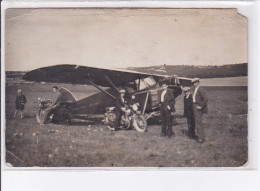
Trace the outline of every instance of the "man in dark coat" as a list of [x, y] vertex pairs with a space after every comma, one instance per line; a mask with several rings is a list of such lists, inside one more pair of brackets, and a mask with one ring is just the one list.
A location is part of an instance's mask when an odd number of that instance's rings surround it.
[[120, 92], [120, 96], [118, 98], [117, 96], [116, 103], [116, 107], [115, 111], [116, 115], [116, 123], [114, 125], [114, 130], [118, 130], [118, 129], [120, 125], [121, 117], [123, 113], [124, 111], [125, 113], [125, 104], [127, 104], [127, 99], [125, 98], [126, 90], [122, 89], [118, 92]]
[[194, 118], [193, 103], [192, 95], [190, 89], [190, 87], [184, 87], [183, 90], [185, 92], [184, 99], [184, 115], [187, 119], [188, 127], [188, 137], [192, 139], [196, 138], [195, 137], [195, 122]]
[[53, 89], [54, 94], [51, 100], [51, 106], [48, 107], [44, 112], [43, 122], [41, 123], [45, 124], [48, 123], [49, 117], [54, 113], [55, 109], [60, 103], [60, 102], [62, 95], [59, 91], [57, 86], [54, 86]]
[[161, 93], [159, 97], [160, 105], [159, 103], [161, 118], [162, 125], [161, 136], [166, 136], [166, 135], [170, 138], [174, 134], [172, 130], [172, 121], [173, 119], [171, 115], [171, 112], [174, 112], [175, 110], [174, 106], [175, 102], [174, 96], [171, 90], [168, 89], [168, 85], [164, 82], [162, 84], [163, 90]]
[[195, 126], [198, 138], [198, 142], [202, 144], [205, 140], [205, 136], [203, 122], [203, 114], [208, 112], [207, 104], [208, 100], [207, 94], [206, 93], [202, 87], [200, 87], [200, 80], [199, 78], [195, 78], [191, 81], [194, 83], [193, 90], [193, 107], [195, 122]]

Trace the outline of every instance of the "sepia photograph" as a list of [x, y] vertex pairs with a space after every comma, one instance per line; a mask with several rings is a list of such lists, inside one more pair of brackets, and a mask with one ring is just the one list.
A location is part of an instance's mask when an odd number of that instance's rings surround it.
[[5, 11], [5, 88], [5, 116], [4, 136], [5, 140], [5, 164], [8, 168], [19, 167], [109, 167], [159, 167], [163, 168], [176, 167], [246, 167], [248, 163], [248, 20], [235, 9], [227, 8], [209, 8], [205, 9], [193, 8], [59, 8], [10, 8]]

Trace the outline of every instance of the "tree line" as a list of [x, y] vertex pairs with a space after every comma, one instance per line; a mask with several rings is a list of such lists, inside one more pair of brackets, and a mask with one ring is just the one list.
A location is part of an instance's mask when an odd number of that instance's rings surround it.
[[201, 66], [187, 65], [163, 65], [159, 66], [141, 67], [135, 67], [127, 68], [135, 71], [142, 72], [156, 74], [179, 75], [177, 76], [192, 78], [196, 77], [203, 78], [207, 78], [226, 77], [247, 76], [248, 74], [248, 65], [247, 63], [243, 63], [241, 64], [219, 65], [218, 66], [214, 65], [205, 65]]

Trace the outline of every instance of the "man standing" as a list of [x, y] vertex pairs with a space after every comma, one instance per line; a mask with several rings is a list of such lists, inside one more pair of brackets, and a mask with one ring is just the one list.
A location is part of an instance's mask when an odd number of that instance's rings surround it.
[[194, 139], [195, 137], [195, 122], [194, 117], [193, 104], [193, 100], [191, 92], [190, 87], [184, 87], [183, 90], [185, 92], [184, 97], [184, 115], [187, 119], [188, 127], [188, 136], [190, 139]]
[[199, 78], [195, 78], [190, 82], [194, 83], [193, 92], [193, 108], [195, 121], [195, 125], [199, 143], [203, 143], [205, 140], [204, 128], [203, 123], [203, 113], [207, 113], [208, 109], [207, 106], [208, 98], [205, 91], [200, 86], [200, 80]]
[[46, 124], [48, 122], [49, 118], [53, 113], [56, 107], [60, 104], [60, 100], [62, 95], [58, 90], [58, 87], [56, 86], [54, 86], [53, 89], [54, 94], [51, 101], [51, 106], [48, 107], [44, 112], [43, 122], [41, 123]]
[[124, 111], [125, 113], [125, 109], [124, 107], [126, 103], [127, 105], [127, 101], [125, 97], [126, 91], [125, 89], [122, 89], [119, 91], [120, 95], [117, 99], [116, 102], [116, 111], [115, 109], [116, 117], [116, 123], [114, 125], [114, 130], [118, 130], [118, 129], [120, 125], [121, 117], [123, 113]]
[[174, 112], [175, 110], [174, 106], [175, 102], [174, 96], [171, 90], [168, 89], [168, 86], [166, 82], [163, 82], [162, 84], [163, 90], [159, 97], [160, 103], [160, 109], [161, 119], [162, 125], [161, 136], [166, 136], [166, 135], [170, 138], [174, 134], [172, 130], [172, 120], [171, 112]]

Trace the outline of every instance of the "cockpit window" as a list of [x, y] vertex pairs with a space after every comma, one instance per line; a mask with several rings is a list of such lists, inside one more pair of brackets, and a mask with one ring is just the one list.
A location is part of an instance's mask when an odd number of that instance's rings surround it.
[[135, 80], [135, 82], [137, 85], [137, 89], [140, 90], [146, 89], [150, 87], [152, 87], [156, 85], [156, 82], [152, 76], [149, 76], [149, 77], [141, 79]]

